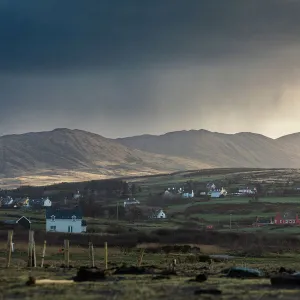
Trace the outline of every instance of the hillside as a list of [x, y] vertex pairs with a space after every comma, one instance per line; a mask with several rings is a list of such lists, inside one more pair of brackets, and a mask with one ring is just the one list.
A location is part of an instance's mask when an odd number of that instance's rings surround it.
[[[46, 176], [46, 178], [50, 178], [54, 176], [70, 177], [70, 180], [78, 175], [79, 179], [90, 179], [94, 177], [98, 178], [113, 177], [127, 175], [137, 175], [150, 174], [180, 170], [211, 167], [210, 166], [184, 158], [168, 157], [129, 148], [113, 140], [105, 138], [99, 135], [79, 130], [59, 129], [48, 132], [29, 133], [17, 135], [8, 135], [0, 138], [0, 173], [2, 178], [17, 178], [32, 176]], [[64, 178], [58, 178], [58, 182], [64, 180]]]
[[[219, 167], [246, 167], [279, 168], [300, 167], [300, 158], [298, 154], [290, 150], [291, 147], [287, 141], [285, 143], [279, 139], [275, 140], [258, 134], [250, 133], [225, 134], [221, 133], [216, 133], [204, 130], [191, 130], [187, 131], [171, 132], [166, 134], [157, 136], [153, 135], [144, 135], [118, 139], [116, 140], [124, 145], [145, 151], [165, 155], [170, 155], [183, 157], [201, 161], [207, 164]], [[297, 152], [300, 148], [300, 136], [299, 138], [299, 149], [296, 147]]]
[[171, 172], [191, 169], [248, 167], [253, 168], [300, 168], [300, 134], [287, 135], [278, 139], [272, 139], [259, 134], [249, 133], [226, 134], [200, 130], [172, 132], [160, 136], [146, 135], [115, 139], [109, 139], [96, 134], [80, 130], [56, 129], [52, 131], [10, 135], [0, 137], [0, 186], [9, 187], [27, 184], [42, 185], [65, 181], [78, 181], [127, 176], [137, 176]]

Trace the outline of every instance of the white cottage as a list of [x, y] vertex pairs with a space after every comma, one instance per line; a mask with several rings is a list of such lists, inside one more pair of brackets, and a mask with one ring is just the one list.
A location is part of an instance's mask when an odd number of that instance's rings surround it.
[[47, 198], [43, 200], [43, 206], [46, 207], [51, 207], [52, 205], [52, 204], [51, 200], [47, 197]]
[[158, 210], [158, 211], [154, 213], [153, 218], [156, 219], [166, 219], [166, 215], [164, 211], [162, 209]]
[[125, 208], [126, 206], [130, 205], [138, 205], [141, 203], [139, 201], [134, 198], [135, 199], [131, 200], [129, 198], [125, 201], [124, 202], [123, 204]]
[[191, 193], [185, 192], [182, 194], [182, 197], [185, 198], [194, 198], [194, 192], [192, 189]]
[[56, 232], [75, 233], [79, 233], [86, 232], [86, 221], [82, 217], [82, 213], [79, 208], [71, 209], [58, 209], [46, 208], [46, 232]]

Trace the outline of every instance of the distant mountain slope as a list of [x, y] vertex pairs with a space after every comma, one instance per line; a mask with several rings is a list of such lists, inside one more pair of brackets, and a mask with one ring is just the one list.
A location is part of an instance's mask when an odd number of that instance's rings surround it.
[[283, 149], [287, 154], [287, 155], [295, 161], [295, 165], [298, 166], [297, 162], [300, 161], [300, 133], [296, 133], [292, 134], [286, 135], [277, 139], [276, 138], [277, 145]]
[[133, 172], [137, 174], [163, 172], [178, 170], [183, 170], [187, 168], [205, 168], [210, 166], [184, 158], [167, 157], [134, 149], [130, 149], [114, 140], [105, 138], [99, 135], [80, 130], [57, 129], [49, 132], [45, 132], [29, 133], [17, 135], [9, 135], [0, 137], [0, 174], [5, 177], [11, 177], [38, 173], [41, 174], [59, 174], [63, 170], [87, 172], [93, 172], [98, 174], [119, 176]]
[[300, 168], [300, 134], [289, 135], [275, 140], [258, 134], [248, 133], [228, 134], [216, 133], [203, 130], [198, 130], [172, 132], [159, 136], [147, 135], [116, 139], [108, 139], [99, 135], [80, 130], [56, 129], [52, 131], [10, 135], [0, 137], [0, 186], [16, 186], [24, 184], [50, 184], [54, 182], [87, 180], [126, 176], [137, 176], [188, 170], [192, 170], [208, 168], [231, 168], [235, 167], [266, 168]]
[[156, 136], [154, 135], [144, 135], [118, 139], [116, 140], [126, 146], [149, 152], [165, 155], [179, 156], [195, 160], [199, 160], [210, 165], [214, 165], [220, 167], [254, 167], [279, 168], [300, 167], [300, 159], [290, 151], [288, 151], [286, 146], [281, 145], [280, 141], [269, 138], [262, 135], [251, 133], [244, 133], [230, 134], [216, 133], [204, 130], [192, 130], [186, 131], [171, 132], [163, 135]]

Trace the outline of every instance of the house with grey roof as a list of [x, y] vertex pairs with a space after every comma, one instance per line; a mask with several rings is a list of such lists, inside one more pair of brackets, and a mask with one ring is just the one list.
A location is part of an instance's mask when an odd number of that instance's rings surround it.
[[73, 209], [67, 209], [63, 208], [57, 209], [50, 207], [46, 208], [46, 232], [56, 232], [75, 233], [79, 233], [86, 232], [86, 222], [83, 218], [82, 211], [77, 207]]

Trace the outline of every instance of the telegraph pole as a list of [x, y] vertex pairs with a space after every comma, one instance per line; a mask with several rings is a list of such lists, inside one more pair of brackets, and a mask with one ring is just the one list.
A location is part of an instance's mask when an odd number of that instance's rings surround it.
[[117, 201], [117, 222], [119, 219], [119, 207], [118, 209], [119, 205], [119, 201]]

